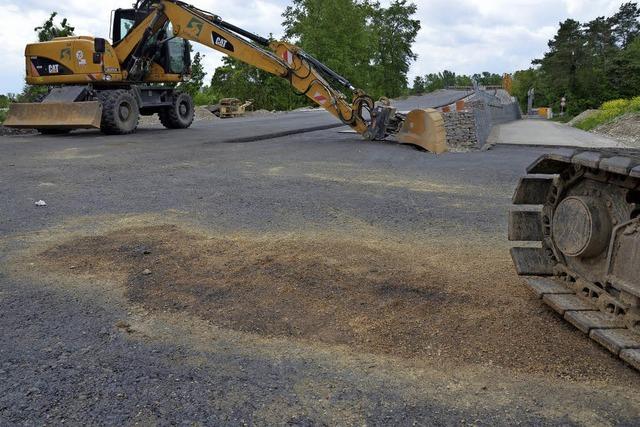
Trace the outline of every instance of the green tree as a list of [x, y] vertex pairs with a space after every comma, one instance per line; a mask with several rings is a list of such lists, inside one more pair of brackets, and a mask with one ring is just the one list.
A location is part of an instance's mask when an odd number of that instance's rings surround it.
[[541, 61], [534, 61], [534, 63], [539, 63], [544, 72], [557, 82], [558, 93], [575, 92], [577, 85], [577, 75], [578, 67], [584, 61], [586, 40], [580, 23], [572, 19], [568, 19], [560, 24], [560, 28], [556, 36], [548, 44], [550, 49]]
[[75, 28], [69, 25], [68, 19], [64, 18], [58, 26], [54, 21], [54, 20], [58, 14], [54, 11], [47, 20], [42, 25], [35, 28], [34, 30], [37, 34], [39, 42], [49, 41], [57, 37], [65, 37], [74, 35]]
[[603, 102], [623, 96], [632, 97], [640, 93], [636, 76], [638, 72], [636, 56], [638, 52], [633, 40], [637, 35], [638, 20], [640, 16], [636, 3], [627, 3], [622, 5], [619, 12], [610, 18], [602, 16], [584, 24], [571, 19], [561, 23], [557, 34], [549, 43], [549, 49], [543, 58], [532, 61], [535, 68], [519, 71], [514, 74], [513, 94], [518, 97], [524, 109], [526, 105], [527, 93], [531, 87], [536, 89], [536, 106], [550, 106], [559, 111], [561, 98], [566, 97], [568, 102], [567, 111], [571, 116], [589, 108], [598, 108]]
[[546, 105], [558, 109], [561, 98], [566, 97], [568, 101], [567, 111], [571, 114], [576, 114], [588, 108], [597, 108], [606, 101], [622, 97], [633, 97], [640, 93], [638, 82], [638, 46], [635, 41], [640, 39], [640, 10], [636, 3], [630, 2], [622, 5], [617, 13], [610, 17], [602, 16], [584, 24], [571, 19], [562, 22], [556, 35], [549, 43], [549, 49], [543, 58], [532, 61], [537, 68], [516, 73], [514, 83], [516, 95], [524, 103], [526, 99], [525, 94], [529, 87], [535, 87], [537, 106]]
[[615, 59], [614, 67], [616, 71], [611, 77], [611, 84], [618, 88], [618, 97], [627, 98], [631, 98], [640, 95], [640, 37], [631, 42]]
[[411, 91], [412, 96], [413, 95], [419, 95], [425, 93], [425, 79], [421, 76], [417, 76], [414, 78], [413, 85]]
[[431, 73], [426, 75], [425, 75], [424, 79], [425, 83], [425, 92], [432, 92], [436, 90], [443, 89], [445, 88], [445, 82], [442, 73]]
[[179, 84], [178, 88], [185, 92], [189, 93], [193, 97], [194, 97], [203, 90], [204, 82], [206, 75], [202, 61], [205, 57], [198, 52], [194, 56], [191, 67], [191, 76], [190, 81]]
[[371, 48], [374, 44], [373, 35], [368, 24], [372, 11], [370, 3], [351, 0], [293, 0], [292, 5], [288, 6], [283, 14], [284, 22], [285, 36], [332, 69], [349, 79], [355, 86], [370, 91], [374, 87], [373, 79], [375, 71], [371, 65]]
[[528, 103], [528, 91], [533, 88], [535, 91], [535, 99], [534, 108], [551, 105], [547, 96], [548, 89], [543, 82], [541, 73], [538, 69], [532, 68], [528, 68], [530, 69], [517, 71], [513, 75], [512, 95], [517, 98], [521, 107], [522, 111], [527, 111]]
[[611, 18], [613, 26], [613, 34], [616, 38], [617, 43], [624, 48], [633, 42], [640, 34], [640, 9], [636, 2], [629, 2], [622, 5], [618, 13], [617, 13]]
[[224, 57], [222, 66], [217, 68], [212, 78], [210, 91], [216, 95], [219, 99], [232, 97], [244, 100], [253, 99], [255, 108], [273, 110], [289, 110], [310, 104], [307, 97], [296, 94], [286, 80], [229, 57]]
[[502, 76], [498, 74], [492, 73], [486, 71], [479, 74], [474, 74], [472, 78], [481, 85], [486, 86], [498, 86], [502, 84]]
[[[58, 12], [52, 12], [49, 18], [40, 26], [34, 28], [39, 42], [44, 42], [49, 41], [57, 37], [66, 37], [74, 35], [75, 28], [71, 26], [66, 18], [62, 19], [59, 25], [54, 22]], [[21, 94], [16, 97], [18, 102], [31, 102], [38, 101], [48, 93], [50, 87], [44, 86], [34, 86], [26, 84]]]
[[405, 93], [408, 83], [407, 76], [411, 63], [417, 59], [417, 54], [413, 52], [412, 46], [421, 27], [420, 21], [412, 18], [417, 11], [417, 6], [404, 0], [393, 0], [388, 8], [382, 8], [378, 3], [372, 4], [373, 11], [369, 26], [372, 30], [373, 39], [377, 41], [377, 47], [373, 52], [373, 62], [375, 73], [375, 90], [381, 95], [389, 97], [396, 97]]
[[9, 96], [5, 95], [0, 95], [0, 109], [4, 109], [8, 108], [11, 101], [11, 99]]

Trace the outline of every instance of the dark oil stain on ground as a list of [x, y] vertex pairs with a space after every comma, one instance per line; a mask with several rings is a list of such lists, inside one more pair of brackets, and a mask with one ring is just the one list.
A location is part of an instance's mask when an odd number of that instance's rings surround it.
[[557, 373], [568, 378], [602, 377], [603, 371], [625, 371], [618, 362], [610, 360], [604, 352], [566, 326], [538, 302], [514, 292], [510, 262], [487, 249], [482, 253], [449, 254], [434, 248], [423, 253], [437, 254], [428, 261], [400, 247], [366, 244], [356, 239], [338, 238], [252, 238], [228, 236], [210, 237], [168, 225], [117, 230], [106, 235], [78, 238], [41, 253], [41, 261], [50, 271], [98, 278], [116, 273], [125, 279], [124, 287], [127, 299], [152, 311], [180, 312], [206, 319], [221, 327], [273, 337], [288, 337], [322, 343], [347, 345], [357, 351], [380, 353], [409, 358], [428, 358], [457, 363], [487, 363], [529, 372]]

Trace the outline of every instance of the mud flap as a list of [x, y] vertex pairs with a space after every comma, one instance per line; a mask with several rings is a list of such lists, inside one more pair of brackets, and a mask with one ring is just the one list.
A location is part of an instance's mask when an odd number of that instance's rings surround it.
[[41, 103], [15, 103], [10, 105], [9, 112], [3, 126], [14, 128], [49, 129], [83, 129], [100, 128], [102, 112], [102, 105], [97, 101], [91, 101], [87, 102], [71, 102], [57, 103], [53, 102]]

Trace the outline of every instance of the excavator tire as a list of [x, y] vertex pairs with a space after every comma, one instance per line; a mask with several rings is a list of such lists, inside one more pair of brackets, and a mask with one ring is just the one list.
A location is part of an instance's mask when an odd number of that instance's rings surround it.
[[567, 150], [543, 156], [527, 168], [527, 175], [521, 179], [515, 192], [509, 219], [509, 239], [520, 244], [512, 249], [512, 257], [517, 271], [536, 296], [582, 332], [636, 369], [640, 370], [640, 153], [628, 150], [612, 149], [599, 151]]
[[184, 129], [190, 127], [194, 120], [195, 114], [194, 102], [189, 94], [178, 92], [174, 94], [171, 107], [165, 109], [159, 112], [159, 119], [166, 129]]
[[102, 118], [100, 127], [102, 132], [108, 135], [122, 135], [134, 133], [138, 125], [140, 114], [138, 102], [134, 96], [130, 91], [121, 89], [100, 92], [97, 97], [102, 105]]

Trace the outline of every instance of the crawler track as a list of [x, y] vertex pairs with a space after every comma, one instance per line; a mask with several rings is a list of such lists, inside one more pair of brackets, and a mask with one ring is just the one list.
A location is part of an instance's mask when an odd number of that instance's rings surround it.
[[567, 150], [541, 157], [528, 168], [526, 176], [521, 179], [514, 195], [509, 224], [509, 239], [520, 244], [512, 249], [512, 255], [517, 271], [536, 295], [573, 325], [636, 369], [640, 370], [640, 153], [624, 150], [584, 151]]

